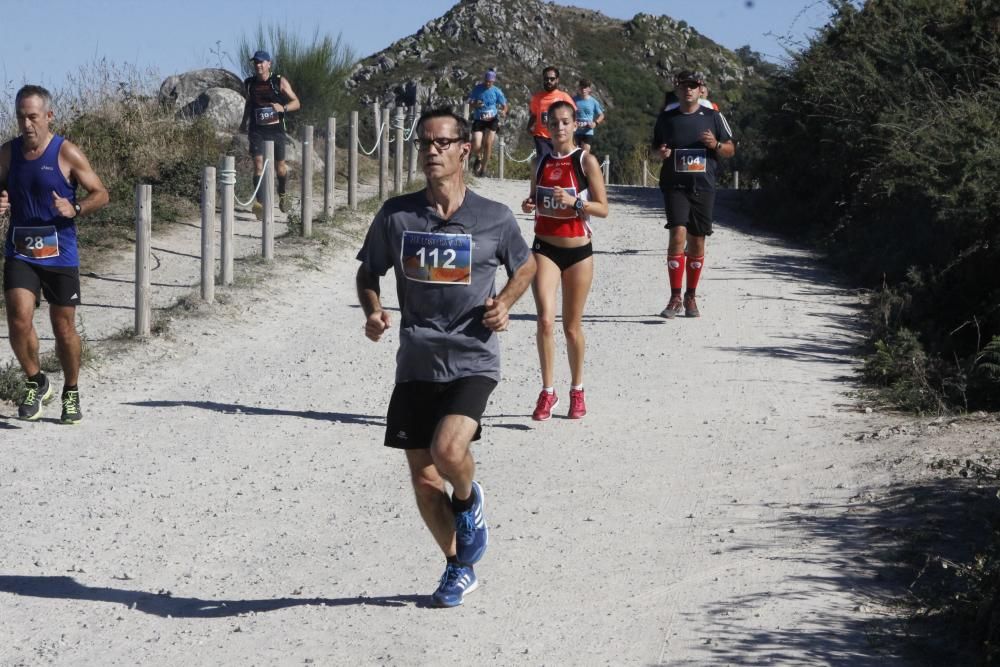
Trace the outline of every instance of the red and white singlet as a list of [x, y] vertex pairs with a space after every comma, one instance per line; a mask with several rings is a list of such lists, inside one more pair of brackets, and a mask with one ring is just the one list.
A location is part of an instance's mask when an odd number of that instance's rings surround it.
[[553, 188], [557, 186], [563, 188], [569, 194], [584, 201], [589, 201], [588, 181], [583, 168], [583, 158], [585, 154], [581, 148], [577, 148], [568, 155], [545, 154], [539, 161], [536, 169], [535, 218], [535, 234], [544, 236], [573, 237], [592, 236], [592, 230], [589, 224], [589, 216], [576, 210], [572, 204], [566, 205], [556, 202], [553, 193]]

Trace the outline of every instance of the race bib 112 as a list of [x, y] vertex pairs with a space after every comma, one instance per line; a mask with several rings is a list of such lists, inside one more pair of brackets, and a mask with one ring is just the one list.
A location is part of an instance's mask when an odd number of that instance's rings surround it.
[[404, 274], [408, 279], [426, 283], [471, 285], [472, 263], [472, 243], [470, 234], [448, 234], [444, 233], [404, 231], [402, 240], [401, 259]]

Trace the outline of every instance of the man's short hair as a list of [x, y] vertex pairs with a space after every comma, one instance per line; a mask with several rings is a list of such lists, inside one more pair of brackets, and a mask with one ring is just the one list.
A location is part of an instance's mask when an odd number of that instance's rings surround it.
[[592, 84], [590, 80], [585, 78], [579, 80], [578, 85], [579, 88], [588, 88], [592, 87]]
[[15, 105], [19, 104], [24, 98], [35, 96], [41, 99], [46, 110], [50, 109], [52, 98], [50, 92], [42, 86], [29, 84], [21, 87], [16, 94], [15, 101]]
[[470, 126], [467, 120], [457, 113], [450, 107], [438, 107], [423, 112], [419, 118], [416, 129], [417, 137], [422, 137], [422, 130], [424, 123], [428, 120], [436, 118], [453, 118], [456, 122], [458, 133], [458, 138], [463, 142], [469, 142], [471, 138]]
[[554, 66], [548, 66], [543, 69], [543, 76], [548, 72], [553, 72], [558, 79], [560, 76], [559, 69]]

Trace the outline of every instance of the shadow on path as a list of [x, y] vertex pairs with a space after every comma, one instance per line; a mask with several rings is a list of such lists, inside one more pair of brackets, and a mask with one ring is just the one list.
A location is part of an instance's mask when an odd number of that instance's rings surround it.
[[265, 416], [285, 416], [351, 424], [376, 425], [385, 425], [384, 417], [333, 412], [307, 411], [299, 411], [271, 408], [253, 407], [235, 404], [228, 404], [211, 401], [152, 401], [128, 402], [124, 404], [140, 407], [156, 408], [189, 407], [213, 411], [226, 414]]
[[162, 617], [185, 618], [219, 618], [251, 613], [264, 613], [297, 606], [324, 606], [331, 607], [361, 605], [396, 607], [414, 606], [418, 608], [431, 608], [429, 596], [407, 595], [372, 597], [361, 596], [342, 598], [282, 598], [247, 600], [211, 600], [196, 598], [176, 598], [169, 595], [104, 587], [92, 587], [81, 584], [71, 577], [61, 576], [32, 576], [0, 575], [0, 591], [27, 597], [51, 598], [114, 603], [148, 614]]

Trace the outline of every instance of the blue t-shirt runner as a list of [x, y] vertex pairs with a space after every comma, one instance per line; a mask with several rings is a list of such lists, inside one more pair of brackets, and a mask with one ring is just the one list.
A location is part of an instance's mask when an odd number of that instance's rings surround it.
[[593, 96], [584, 97], [581, 95], [577, 95], [573, 98], [577, 108], [576, 115], [578, 127], [575, 133], [577, 135], [594, 136], [594, 128], [589, 126], [580, 126], [581, 123], [592, 123], [605, 112], [599, 101]]
[[469, 95], [470, 102], [482, 102], [481, 106], [473, 106], [472, 110], [473, 114], [473, 120], [480, 121], [490, 121], [498, 117], [500, 107], [507, 105], [507, 100], [501, 89], [495, 85], [489, 86], [482, 82], [477, 84]]

